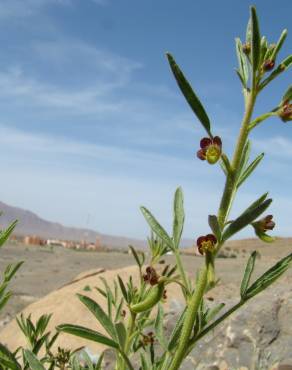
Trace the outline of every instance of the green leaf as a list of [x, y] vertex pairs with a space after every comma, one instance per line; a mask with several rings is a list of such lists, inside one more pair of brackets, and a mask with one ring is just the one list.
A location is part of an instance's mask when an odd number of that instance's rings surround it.
[[240, 292], [241, 298], [244, 299], [249, 283], [253, 272], [254, 271], [255, 261], [258, 254], [256, 251], [253, 251], [248, 260], [245, 270], [243, 278], [241, 283]]
[[21, 370], [21, 367], [17, 361], [15, 357], [4, 345], [0, 343], [0, 365], [2, 365], [7, 368], [13, 370]]
[[117, 276], [119, 284], [122, 294], [124, 298], [127, 303], [130, 303], [129, 297], [127, 291], [126, 287], [125, 286], [123, 281], [119, 275]]
[[249, 177], [256, 168], [263, 158], [264, 157], [264, 153], [262, 153], [246, 168], [240, 176], [238, 181], [237, 185], [238, 189], [242, 183]]
[[226, 153], [222, 153], [220, 163], [222, 169], [226, 176], [228, 176], [228, 175], [231, 171], [231, 165], [228, 158], [225, 154]]
[[30, 351], [26, 349], [24, 349], [24, 355], [29, 365], [31, 370], [45, 370], [45, 368], [35, 355], [35, 354]]
[[144, 262], [143, 254], [141, 252], [142, 257], [141, 258], [141, 262], [138, 254], [138, 253], [134, 248], [133, 246], [129, 245], [129, 249], [130, 249], [133, 256], [136, 262], [139, 267], [140, 268], [141, 268]]
[[161, 304], [158, 304], [158, 307], [157, 314], [154, 326], [155, 330], [155, 333], [158, 340], [163, 349], [166, 350], [167, 348], [167, 344], [165, 339], [163, 326], [164, 314], [163, 308]]
[[140, 358], [141, 362], [142, 370], [150, 370], [152, 369], [152, 365], [150, 364], [148, 360], [145, 356], [144, 353], [140, 353]]
[[95, 368], [95, 370], [101, 370], [102, 368], [102, 362], [104, 357], [104, 353], [103, 351], [99, 358]]
[[4, 279], [6, 282], [10, 281], [24, 262], [25, 261], [21, 261], [14, 264], [9, 264], [6, 268], [4, 274]]
[[119, 348], [119, 344], [111, 339], [98, 332], [82, 326], [69, 324], [64, 324], [57, 326], [56, 330], [66, 333], [87, 339], [98, 343], [103, 344], [109, 347], [117, 349]]
[[255, 7], [252, 6], [251, 9], [251, 54], [252, 64], [254, 76], [255, 76], [257, 71], [258, 71], [260, 58], [261, 48], [261, 39], [258, 20]]
[[255, 209], [266, 200], [268, 193], [267, 191], [266, 193], [265, 193], [254, 202], [245, 210], [243, 214], [247, 212], [249, 212], [253, 210], [254, 209]]
[[250, 17], [247, 25], [246, 34], [246, 43], [249, 43], [251, 46], [252, 40], [252, 30], [251, 19]]
[[118, 339], [121, 349], [124, 349], [127, 336], [127, 334], [125, 326], [123, 322], [119, 322], [115, 324], [115, 328], [117, 333]]
[[181, 188], [180, 187], [176, 190], [174, 200], [174, 210], [173, 231], [173, 236], [174, 244], [175, 248], [178, 248], [180, 242], [183, 229], [185, 216], [184, 212], [183, 197], [183, 193]]
[[216, 215], [209, 215], [208, 218], [208, 222], [211, 229], [213, 233], [216, 237], [219, 242], [221, 239], [221, 229]]
[[8, 292], [6, 293], [1, 297], [0, 302], [0, 310], [5, 306], [10, 298], [11, 298], [12, 294], [11, 292]]
[[287, 101], [291, 101], [292, 99], [292, 85], [290, 85], [283, 96], [281, 104], [282, 102], [282, 104]]
[[182, 328], [183, 326], [185, 315], [187, 307], [186, 307], [177, 321], [175, 327], [174, 327], [170, 337], [169, 340], [167, 348], [169, 352], [172, 352], [175, 348], [180, 337]]
[[[263, 203], [258, 204], [259, 200], [256, 201], [235, 220], [230, 224], [224, 233], [222, 238], [224, 242], [225, 241], [255, 220], [258, 217], [268, 208], [272, 201], [272, 199], [268, 199], [262, 202]], [[259, 198], [260, 199], [263, 197]]]
[[259, 239], [263, 241], [263, 242], [270, 243], [274, 242], [276, 239], [276, 238], [269, 235], [264, 232], [262, 232], [259, 230], [255, 229], [255, 232]]
[[213, 320], [222, 309], [222, 308], [226, 306], [225, 305], [224, 303], [221, 303], [217, 305], [216, 306], [209, 310], [205, 318], [206, 324]]
[[143, 215], [153, 232], [158, 236], [167, 244], [169, 248], [173, 249], [173, 244], [172, 240], [167, 233], [150, 212], [149, 210], [144, 207], [139, 208], [141, 209]]
[[18, 222], [16, 219], [7, 229], [1, 231], [0, 234], [0, 247], [4, 246], [3, 245], [7, 240], [13, 231], [15, 227]]
[[267, 40], [265, 36], [264, 35], [261, 39], [261, 53], [260, 64], [261, 66], [263, 62], [269, 58], [266, 58], [266, 56], [268, 49], [268, 44]]
[[242, 44], [240, 39], [238, 38], [235, 39], [236, 43], [236, 49], [239, 67], [239, 68], [238, 72], [241, 78], [244, 87], [247, 87], [248, 75], [248, 67], [246, 58], [242, 50]]
[[77, 295], [78, 297], [81, 302], [86, 306], [99, 322], [106, 331], [111, 337], [112, 339], [117, 340], [117, 334], [114, 325], [107, 314], [105, 313], [99, 304], [90, 298], [89, 297], [78, 294]]
[[175, 61], [171, 54], [167, 53], [166, 55], [172, 71], [179, 87], [182, 93], [193, 111], [202, 124], [209, 136], [212, 136], [211, 131], [211, 127], [209, 118], [202, 104], [199, 99], [194, 92], [191, 86], [178, 66]]
[[271, 60], [275, 60], [277, 56], [277, 55], [282, 47], [283, 44], [286, 38], [288, 33], [287, 29], [284, 29], [281, 34], [279, 39], [275, 47], [271, 56]]
[[244, 170], [246, 167], [250, 157], [251, 145], [250, 140], [247, 140], [247, 141], [243, 149], [243, 150], [239, 166], [238, 172], [241, 174]]
[[289, 68], [292, 64], [292, 55], [289, 55], [289, 56], [285, 58], [271, 74], [261, 83], [259, 87], [259, 91], [266, 87], [266, 86], [283, 72]]
[[282, 259], [278, 262], [261, 276], [248, 288], [245, 294], [245, 299], [249, 299], [256, 295], [268, 287], [275, 281], [291, 266], [292, 258], [292, 253]]

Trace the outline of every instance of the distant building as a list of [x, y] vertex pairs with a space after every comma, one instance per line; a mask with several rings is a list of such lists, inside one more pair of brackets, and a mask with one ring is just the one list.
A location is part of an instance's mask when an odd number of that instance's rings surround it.
[[45, 244], [45, 241], [43, 240], [39, 237], [35, 235], [33, 236], [25, 236], [23, 241], [25, 245], [35, 245], [40, 246]]

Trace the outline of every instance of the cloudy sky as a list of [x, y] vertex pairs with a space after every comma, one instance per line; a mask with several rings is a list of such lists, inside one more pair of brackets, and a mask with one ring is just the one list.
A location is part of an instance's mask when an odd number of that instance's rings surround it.
[[[104, 233], [143, 238], [150, 234], [139, 210], [139, 205], [145, 205], [152, 211], [166, 228], [170, 227], [173, 194], [177, 186], [182, 186], [185, 195], [186, 213], [185, 237], [193, 238], [208, 231], [207, 215], [217, 211], [224, 180], [219, 166], [210, 166], [196, 159], [194, 154], [204, 133], [176, 86], [166, 61], [165, 52], [171, 51], [203, 102], [213, 123], [215, 133], [222, 136], [225, 151], [231, 154], [243, 111], [240, 85], [234, 72], [237, 63], [234, 48], [234, 37], [244, 37], [248, 13], [249, 1], [158, 0], [137, 1], [129, 0], [0, 0], [0, 109], [1, 201], [34, 211], [43, 218], [75, 226], [88, 227]], [[253, 156], [264, 151], [266, 156], [258, 171], [240, 191], [234, 206], [234, 215], [263, 193], [269, 190], [274, 202], [271, 208], [277, 223], [276, 235], [292, 235], [292, 125], [273, 118], [253, 133]], [[284, 0], [280, 2], [255, 1], [261, 21], [261, 29], [271, 42], [277, 40], [282, 29], [291, 26], [292, 2]], [[266, 112], [277, 104], [291, 80], [291, 70], [267, 89], [258, 102], [257, 114]], [[291, 52], [292, 39], [290, 34], [281, 53], [281, 59]], [[238, 236], [252, 236], [251, 229]]]

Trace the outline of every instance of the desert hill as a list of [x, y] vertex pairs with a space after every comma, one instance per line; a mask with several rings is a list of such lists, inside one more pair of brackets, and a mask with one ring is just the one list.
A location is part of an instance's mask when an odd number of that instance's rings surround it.
[[98, 237], [102, 245], [104, 245], [116, 248], [128, 248], [129, 243], [141, 248], [146, 247], [146, 242], [142, 240], [134, 239], [118, 236], [114, 236], [100, 233], [96, 231], [88, 229], [64, 226], [60, 223], [48, 221], [40, 217], [31, 211], [8, 205], [0, 201], [0, 210], [2, 213], [0, 220], [0, 227], [2, 228], [7, 227], [10, 223], [16, 219], [20, 221], [19, 222], [15, 230], [14, 234], [19, 236], [30, 235], [36, 235], [42, 238], [49, 239], [49, 238], [65, 240], [80, 241], [85, 239], [89, 242], [94, 242]]

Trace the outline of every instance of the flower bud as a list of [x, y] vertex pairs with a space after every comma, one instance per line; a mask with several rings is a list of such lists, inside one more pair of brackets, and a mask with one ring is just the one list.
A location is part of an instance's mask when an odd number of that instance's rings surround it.
[[159, 277], [156, 271], [152, 266], [148, 266], [146, 269], [146, 273], [143, 276], [144, 281], [150, 284], [150, 285], [154, 285], [158, 284], [158, 281]]
[[251, 48], [250, 43], [246, 43], [242, 45], [242, 50], [246, 55], [250, 54]]
[[253, 223], [254, 228], [261, 232], [265, 232], [269, 230], [273, 230], [275, 226], [275, 222], [273, 220], [272, 222], [273, 216], [274, 215], [269, 215], [261, 219], [260, 220]]
[[275, 61], [273, 60], [266, 60], [263, 65], [262, 67], [265, 72], [271, 71], [274, 67], [275, 65]]
[[218, 136], [213, 137], [215, 138], [205, 138], [201, 139], [200, 144], [200, 148], [201, 148], [197, 153], [197, 157], [202, 160], [207, 160], [209, 164], [214, 164], [220, 159], [222, 152], [222, 142], [220, 137]]
[[257, 221], [252, 223], [252, 225], [254, 228], [256, 234], [262, 241], [267, 242], [269, 243], [274, 241], [276, 239], [265, 233], [269, 230], [273, 230], [275, 226], [275, 222], [273, 220], [272, 222], [273, 216], [271, 215], [269, 215]]
[[208, 234], [205, 236], [200, 236], [197, 240], [197, 245], [199, 253], [203, 255], [207, 252], [214, 252], [217, 241], [216, 237], [212, 234]]
[[288, 102], [290, 101], [285, 101], [282, 106], [278, 112], [279, 117], [281, 118], [283, 122], [287, 122], [292, 120], [292, 104]]

